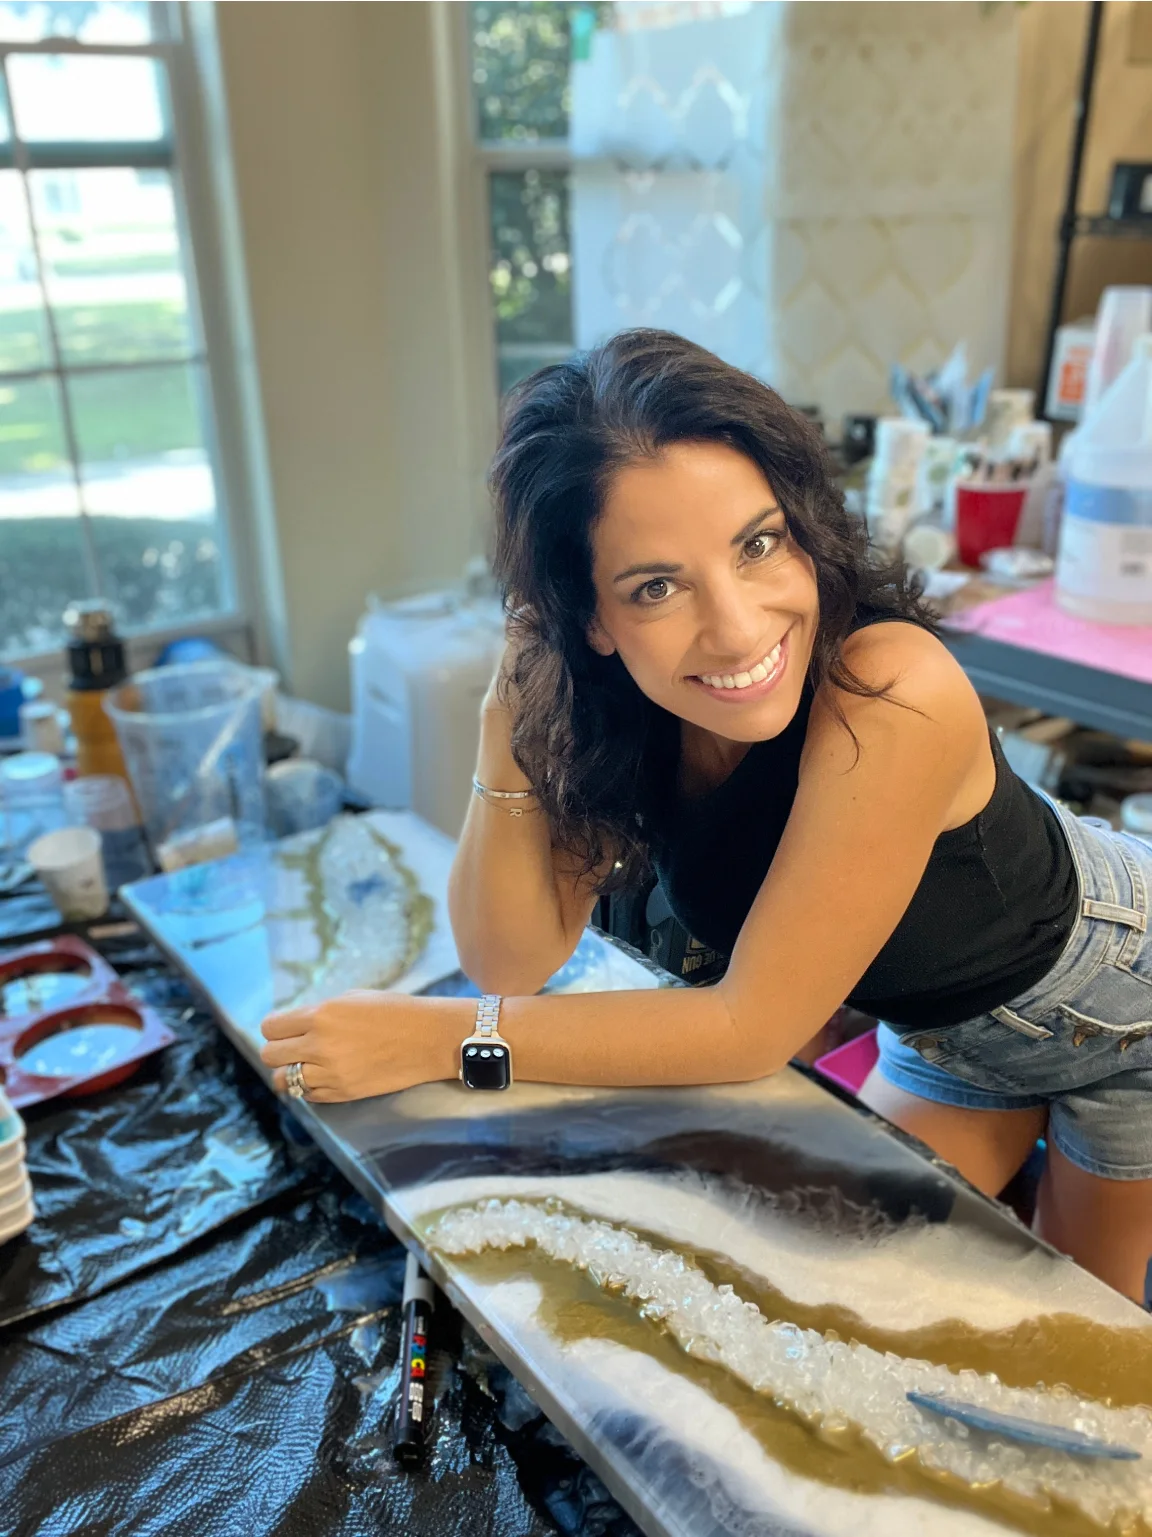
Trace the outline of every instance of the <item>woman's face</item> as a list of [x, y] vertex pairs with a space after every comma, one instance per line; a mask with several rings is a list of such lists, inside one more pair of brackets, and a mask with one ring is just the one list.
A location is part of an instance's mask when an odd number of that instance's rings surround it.
[[616, 474], [593, 534], [593, 573], [598, 609], [588, 640], [604, 656], [616, 651], [641, 691], [667, 711], [722, 738], [742, 742], [765, 740], [782, 732], [797, 710], [819, 619], [814, 565], [792, 540], [770, 484], [753, 461], [724, 444], [705, 442], [672, 444], [656, 458], [631, 464]]

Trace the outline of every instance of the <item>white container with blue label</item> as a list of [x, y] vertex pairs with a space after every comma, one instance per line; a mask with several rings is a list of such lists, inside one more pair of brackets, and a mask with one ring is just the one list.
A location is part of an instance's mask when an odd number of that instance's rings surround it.
[[1067, 484], [1056, 571], [1056, 599], [1062, 608], [1080, 617], [1112, 624], [1152, 625], [1152, 336], [1141, 337], [1130, 363], [1109, 388], [1078, 432], [1062, 462]]

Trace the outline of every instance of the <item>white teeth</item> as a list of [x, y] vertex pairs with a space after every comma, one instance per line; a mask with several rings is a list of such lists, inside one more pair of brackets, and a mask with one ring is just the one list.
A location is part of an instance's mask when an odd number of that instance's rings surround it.
[[782, 648], [781, 641], [766, 658], [750, 670], [732, 675], [700, 675], [700, 681], [708, 687], [716, 689], [742, 689], [766, 680], [779, 664]]

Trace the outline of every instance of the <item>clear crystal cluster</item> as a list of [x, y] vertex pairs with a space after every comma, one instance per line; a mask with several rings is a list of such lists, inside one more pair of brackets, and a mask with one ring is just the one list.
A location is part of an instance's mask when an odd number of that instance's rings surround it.
[[[389, 986], [406, 970], [412, 959], [412, 895], [418, 889], [413, 876], [363, 818], [345, 816], [333, 820], [323, 832], [298, 838], [277, 856], [279, 866], [295, 875], [303, 886], [302, 907], [269, 913], [271, 920], [296, 920], [308, 924], [310, 942], [298, 954], [299, 941], [294, 934], [273, 937], [277, 970], [276, 1007], [308, 1007], [347, 990]], [[320, 952], [313, 958], [312, 945]]]
[[[447, 1256], [533, 1246], [550, 1258], [585, 1271], [598, 1286], [623, 1294], [637, 1304], [641, 1315], [664, 1326], [690, 1355], [722, 1366], [754, 1390], [787, 1407], [824, 1433], [855, 1430], [890, 1461], [915, 1455], [926, 1470], [950, 1474], [974, 1487], [1000, 1486], [1044, 1507], [1055, 1496], [1102, 1526], [1132, 1531], [1152, 1513], [1152, 1412], [1143, 1408], [1112, 1409], [1059, 1388], [1012, 1389], [993, 1376], [943, 1367], [831, 1338], [785, 1321], [771, 1321], [727, 1285], [717, 1286], [680, 1254], [655, 1247], [624, 1228], [576, 1214], [558, 1203], [492, 1199], [443, 1213], [428, 1236], [432, 1247]], [[906, 1400], [911, 1389], [1074, 1430], [1140, 1451], [1140, 1462], [1097, 1461], [998, 1438], [925, 1413]]]

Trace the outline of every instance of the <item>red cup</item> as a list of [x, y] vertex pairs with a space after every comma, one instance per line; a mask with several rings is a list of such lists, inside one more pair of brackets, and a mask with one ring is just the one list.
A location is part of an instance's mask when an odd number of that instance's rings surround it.
[[955, 530], [959, 557], [964, 566], [979, 567], [981, 555], [991, 549], [1012, 547], [1028, 490], [1027, 482], [1000, 485], [962, 482], [955, 487]]

